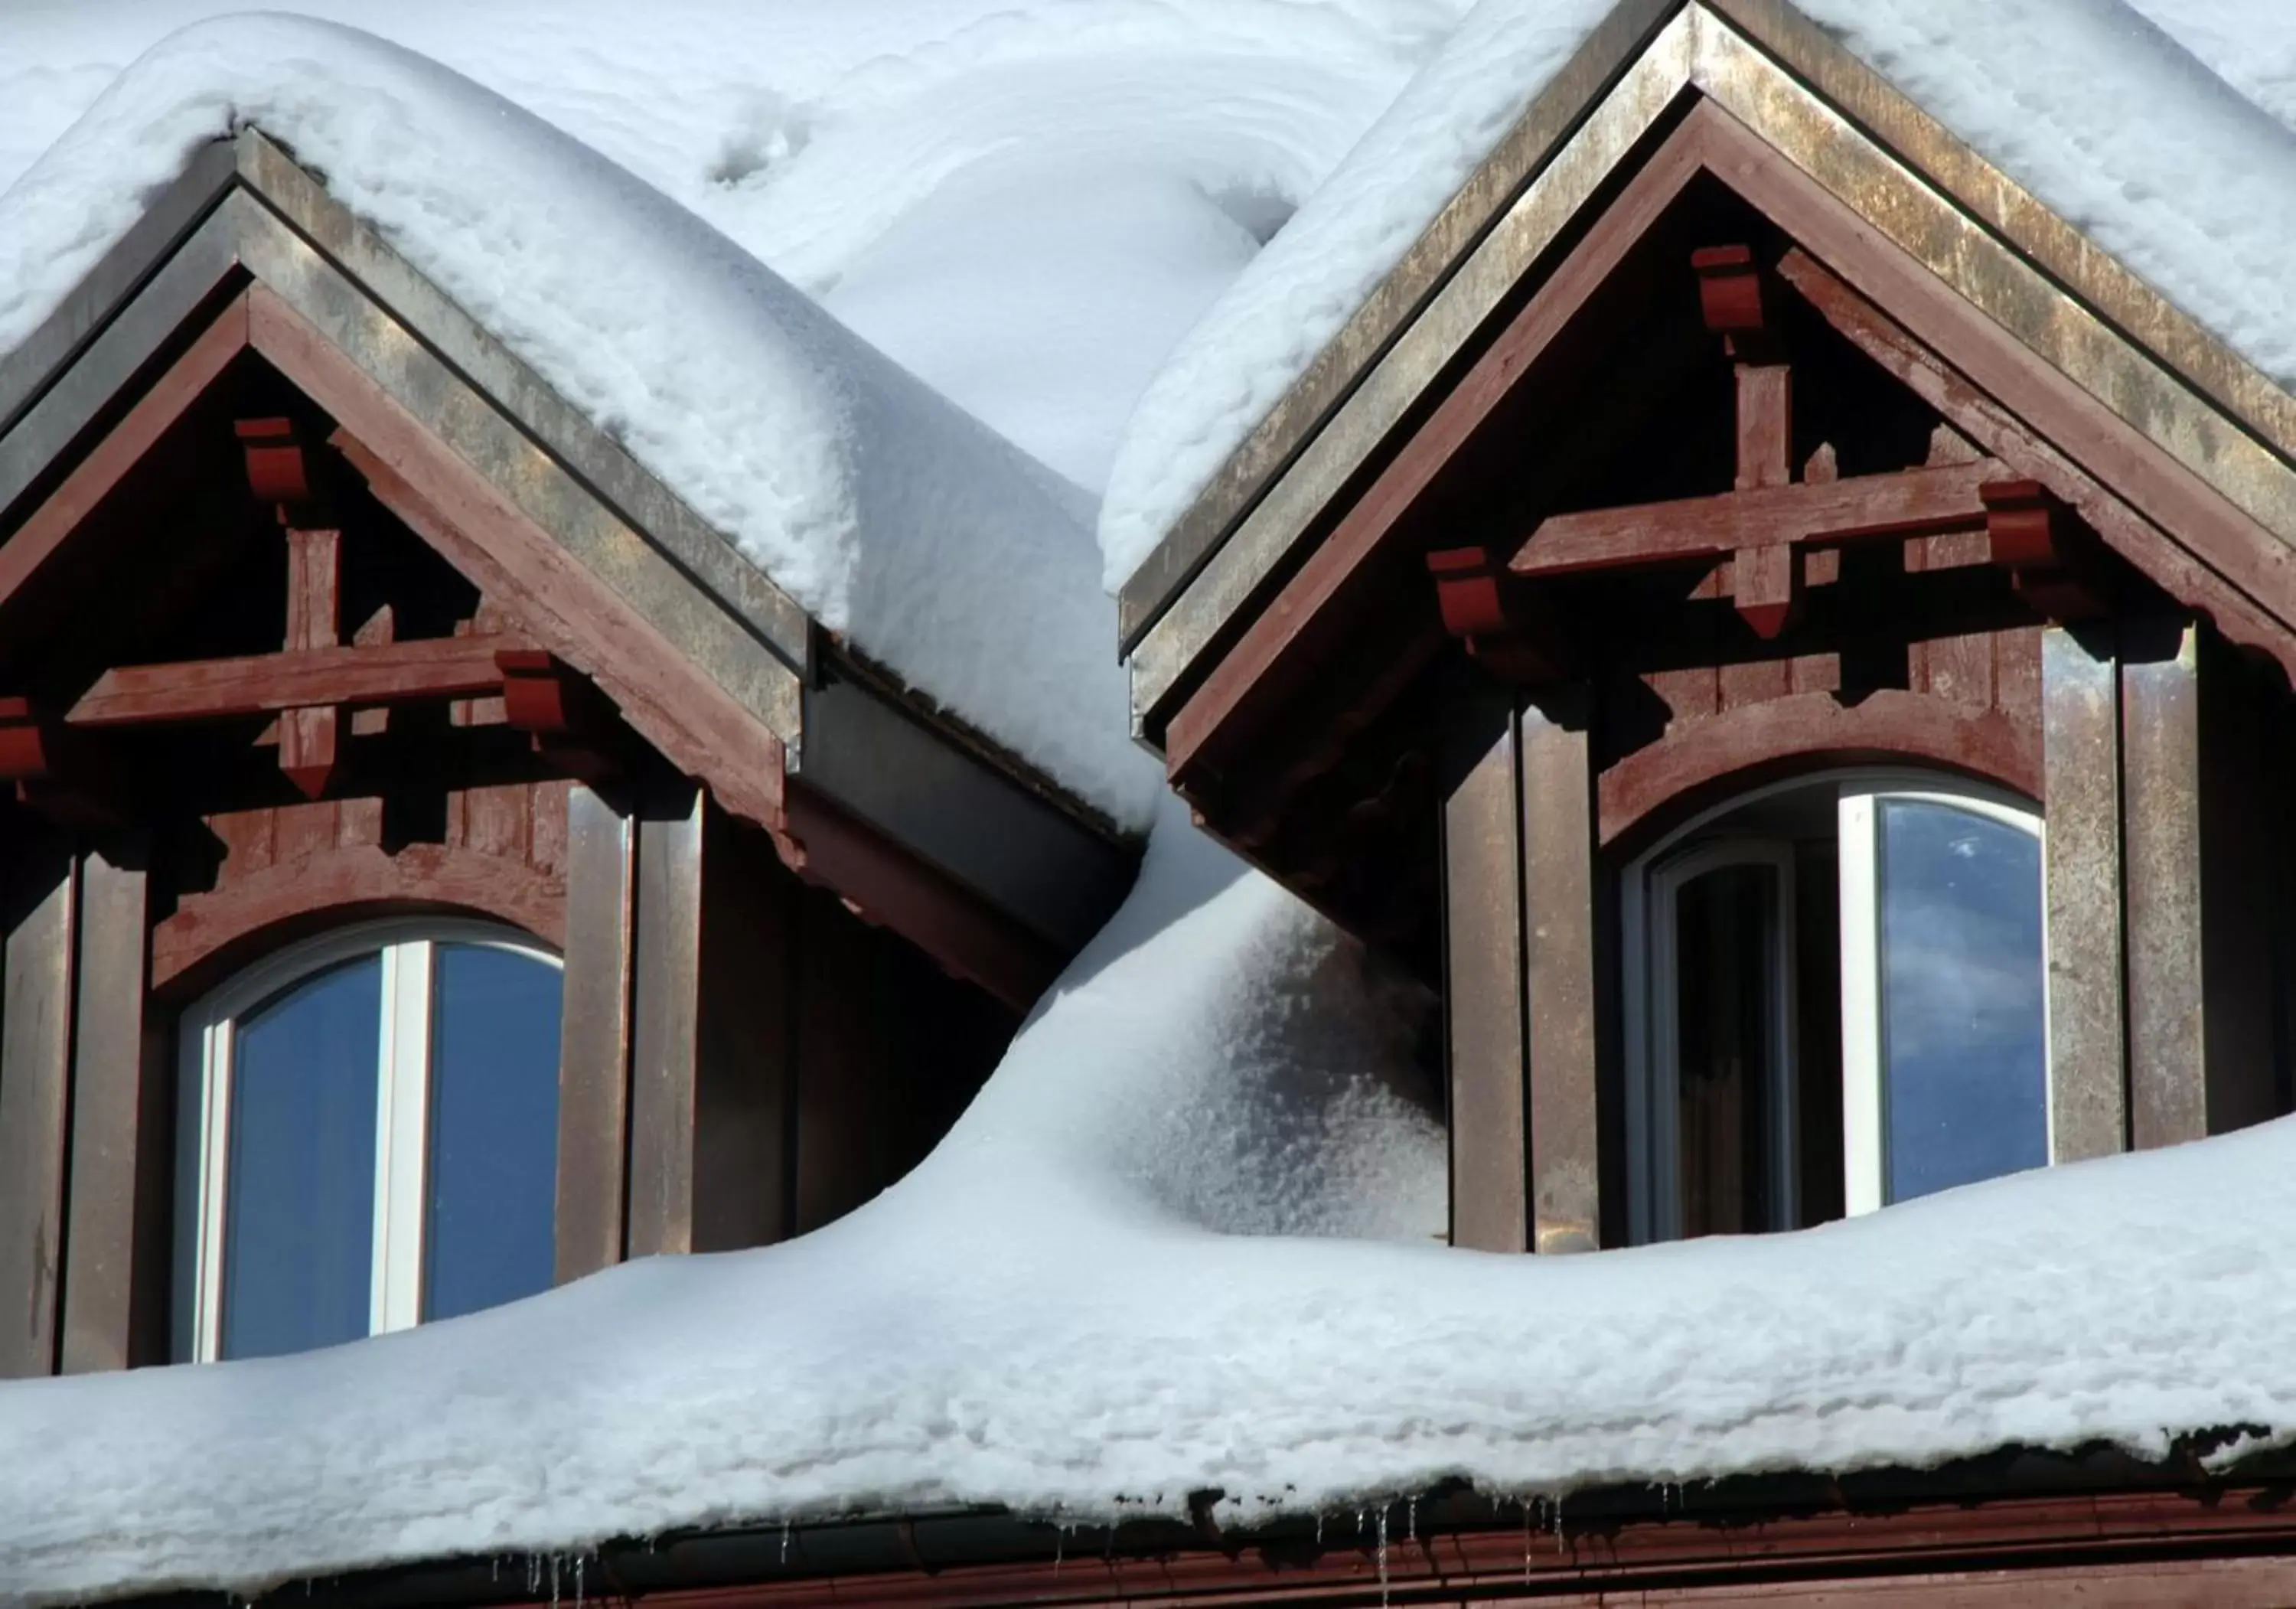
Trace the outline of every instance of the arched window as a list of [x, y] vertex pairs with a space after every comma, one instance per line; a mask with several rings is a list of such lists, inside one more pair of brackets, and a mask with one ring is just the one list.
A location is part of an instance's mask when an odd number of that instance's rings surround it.
[[2050, 1157], [2041, 817], [2000, 792], [1938, 776], [1845, 773], [1762, 789], [1704, 815], [1628, 867], [1622, 893], [1630, 1232], [1636, 1241], [1795, 1227], [2047, 1162]]
[[412, 919], [346, 928], [273, 956], [217, 989], [184, 1014], [181, 1047], [176, 1356], [206, 1360], [289, 1353], [473, 1310], [545, 1289], [553, 1275], [562, 981], [559, 961], [512, 930], [474, 923]]

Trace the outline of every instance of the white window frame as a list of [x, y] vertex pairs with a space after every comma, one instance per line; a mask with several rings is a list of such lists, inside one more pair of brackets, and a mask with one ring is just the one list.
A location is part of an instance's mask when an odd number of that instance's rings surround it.
[[[2046, 820], [2002, 792], [1975, 784], [1940, 787], [1934, 777], [1915, 782], [1896, 779], [1842, 784], [1837, 807], [1840, 843], [1843, 1142], [1845, 1212], [1852, 1218], [1877, 1210], [1887, 1203], [1888, 1140], [1884, 1075], [1878, 816], [1882, 804], [1900, 801], [1946, 806], [2028, 833], [2041, 850], [2043, 977], [2046, 979], [2048, 934]], [[2048, 1156], [2054, 1161], [2056, 1122], [2046, 986], [2043, 1001]]]
[[375, 1170], [369, 1334], [406, 1328], [421, 1321], [435, 959], [439, 944], [462, 944], [506, 950], [562, 970], [562, 959], [514, 928], [466, 918], [402, 917], [349, 924], [283, 948], [248, 967], [198, 1001], [180, 1019], [178, 1112], [198, 1118], [178, 1129], [176, 1298], [189, 1313], [189, 1325], [178, 1325], [177, 1360], [212, 1362], [221, 1355], [232, 1081], [237, 1024], [243, 1017], [323, 970], [373, 954], [381, 956], [381, 1015], [376, 1076]]
[[[1678, 1104], [1673, 1022], [1673, 893], [1692, 877], [1727, 864], [1784, 862], [1779, 938], [1784, 945], [1778, 994], [1789, 1018], [1780, 1039], [1785, 1088], [1770, 1093], [1788, 1128], [1772, 1156], [1788, 1178], [1772, 1182], [1782, 1225], [1799, 1219], [1793, 1117], [1798, 1106], [1791, 853], [1782, 842], [1748, 835], [1682, 847], [1699, 833], [1746, 807], [1780, 794], [1828, 787], [1836, 791], [1836, 826], [1840, 842], [1844, 1206], [1852, 1217], [1882, 1205], [1886, 1166], [1881, 1053], [1881, 984], [1874, 825], [1877, 803], [1897, 799], [1950, 805], [2032, 833], [2042, 847], [2044, 965], [2046, 969], [2047, 891], [2046, 822], [2031, 807], [2005, 790], [1945, 772], [1853, 767], [1806, 773], [1741, 792], [1701, 812], [1636, 859], [1621, 874], [1620, 904], [1629, 1244], [1675, 1239], [1680, 1235]], [[2049, 1155], [2055, 1159], [2054, 1078], [2050, 1078]]]

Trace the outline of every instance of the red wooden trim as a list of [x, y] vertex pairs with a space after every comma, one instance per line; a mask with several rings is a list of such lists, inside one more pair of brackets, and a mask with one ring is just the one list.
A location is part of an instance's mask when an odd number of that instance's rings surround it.
[[[2253, 1488], [2218, 1494], [2134, 1493], [1919, 1504], [1901, 1508], [1793, 1515], [1766, 1512], [1408, 1534], [1392, 1515], [1387, 1544], [1334, 1527], [1329, 1544], [1261, 1545], [1250, 1537], [1156, 1553], [1094, 1554], [779, 1580], [623, 1595], [661, 1609], [793, 1609], [857, 1605], [953, 1609], [1023, 1605], [1451, 1604], [1527, 1599], [1577, 1606], [1785, 1605], [1830, 1609], [1849, 1601], [1926, 1609], [2023, 1609], [2030, 1605], [2075, 1601], [2101, 1609], [2207, 1604], [2213, 1609], [2277, 1609], [2296, 1599], [2296, 1515], [2276, 1489]], [[801, 1530], [794, 1540], [801, 1560], [808, 1537]]]
[[1986, 483], [2011, 478], [1999, 462], [1986, 458], [1971, 464], [1915, 469], [1826, 481], [1763, 487], [1665, 503], [1559, 514], [1544, 519], [1510, 563], [1516, 574], [1550, 576], [1617, 566], [1720, 557], [1735, 550], [1982, 527], [1988, 512], [1980, 492]]
[[1443, 468], [1584, 309], [1653, 223], [1704, 168], [1705, 121], [1693, 118], [1674, 132], [1595, 222], [1587, 234], [1438, 405], [1366, 491], [1359, 497], [1166, 725], [1164, 743], [1169, 771], [1177, 778], [1190, 769], [1208, 744], [1244, 741], [1253, 722], [1271, 718], [1283, 701], [1272, 671], [1293, 655], [1302, 635], [1368, 562], [1388, 546], [1399, 523]]
[[562, 660], [592, 676], [635, 729], [683, 772], [704, 779], [725, 808], [770, 830], [781, 825], [783, 756], [779, 739], [649, 623], [276, 295], [258, 284], [249, 295], [249, 328], [253, 345], [340, 423], [332, 441], [365, 477], [376, 497]]
[[152, 932], [152, 985], [155, 989], [180, 985], [184, 994], [194, 993], [242, 964], [258, 949], [359, 916], [396, 909], [463, 910], [486, 915], [531, 932], [556, 948], [564, 947], [564, 880], [518, 859], [433, 844], [408, 844], [394, 853], [372, 844], [335, 847], [236, 878], [212, 891], [184, 895]]
[[[2180, 602], [2208, 612], [2234, 640], [2264, 648], [2296, 673], [2296, 587], [2284, 544], [2068, 377], [2046, 364], [1913, 258], [1878, 236], [1868, 223], [1741, 125], [1718, 112], [1712, 136], [1718, 176], [1801, 242], [1807, 251], [1787, 253], [1778, 270], [1834, 324], [2019, 474], [2039, 480], [2070, 503], [2112, 546]], [[1824, 281], [1847, 282], [1869, 315], [1875, 301], [1890, 308], [1886, 316], [1837, 317], [1840, 298], [1825, 299]], [[1929, 352], [1909, 349], [1899, 327]]]
[[2033, 800], [2042, 795], [2041, 735], [2035, 723], [2018, 721], [1997, 709], [1980, 710], [1901, 689], [1883, 689], [1847, 705], [1829, 692], [1796, 694], [1676, 724], [1659, 740], [1611, 765], [1599, 779], [1600, 840], [1607, 847], [1635, 830], [1662, 806], [1694, 804], [1724, 784], [1747, 781], [1747, 774], [1789, 762], [1915, 760], [1988, 780]]
[[205, 393], [250, 341], [249, 295], [243, 293], [233, 299], [181, 356], [0, 547], [0, 611], [45, 565], [99, 504]]
[[[285, 531], [289, 566], [283, 649], [291, 653], [334, 648], [340, 644], [341, 534], [339, 530], [290, 528]], [[339, 768], [339, 730], [343, 723], [340, 710], [331, 702], [284, 710], [279, 724], [278, 761], [284, 775], [309, 800], [324, 796]], [[280, 499], [283, 513], [289, 501], [308, 499], [312, 493], [301, 448], [293, 448], [294, 474], [283, 475], [273, 463], [265, 477], [275, 483], [273, 489], [294, 495]], [[279, 449], [264, 448], [261, 452], [275, 458]]]
[[496, 694], [504, 680], [495, 657], [499, 638], [439, 638], [370, 645], [353, 644], [186, 663], [117, 668], [102, 675], [66, 717], [74, 727], [96, 727], [228, 718], [332, 704], [382, 704]]
[[947, 972], [972, 981], [1018, 1011], [1030, 1007], [1059, 972], [1062, 959], [1053, 944], [1022, 928], [978, 896], [793, 779], [786, 794], [786, 831], [778, 839], [783, 859], [808, 881], [828, 886], [864, 919], [890, 927], [924, 950]]

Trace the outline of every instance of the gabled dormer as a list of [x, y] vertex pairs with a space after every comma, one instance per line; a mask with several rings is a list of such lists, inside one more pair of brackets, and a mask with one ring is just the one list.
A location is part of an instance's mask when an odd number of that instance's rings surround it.
[[1702, 1232], [1792, 1227], [2019, 1167], [2200, 1137], [2289, 1109], [2287, 805], [2288, 671], [2296, 662], [2296, 402], [1788, 5], [1621, 5], [1565, 66], [1172, 525], [1123, 594], [1136, 727], [1210, 831], [1443, 991], [1457, 1242], [1562, 1252]]
[[[1064, 751], [1040, 764], [967, 718], [963, 690], [914, 683], [822, 621], [264, 136], [254, 130], [204, 149], [0, 370], [0, 1255], [13, 1315], [0, 1375], [291, 1350], [501, 1301], [635, 1255], [754, 1245], [804, 1231], [865, 1201], [922, 1155], [988, 1073], [1022, 1012], [1122, 895], [1133, 850]], [[948, 439], [994, 440], [871, 353], [908, 416], [948, 415]], [[996, 443], [972, 486], [1009, 476], [1025, 509], [1037, 473]]]

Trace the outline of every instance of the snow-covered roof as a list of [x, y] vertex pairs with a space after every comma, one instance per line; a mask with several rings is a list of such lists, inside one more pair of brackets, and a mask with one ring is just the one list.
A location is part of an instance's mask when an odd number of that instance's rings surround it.
[[1587, 1484], [1932, 1464], [2012, 1444], [2070, 1449], [2102, 1441], [2158, 1456], [2176, 1432], [2219, 1425], [2296, 1429], [2296, 1282], [2287, 1278], [2284, 1226], [2296, 1215], [2296, 1119], [2190, 1145], [2024, 1174], [1808, 1231], [1546, 1259], [1445, 1250], [1441, 1132], [1399, 1092], [1411, 997], [1317, 917], [1172, 819], [1157, 831], [1139, 890], [1037, 1014], [974, 1106], [922, 1169], [858, 1213], [800, 1240], [761, 1251], [631, 1263], [516, 1305], [301, 1357], [15, 1383], [0, 1389], [0, 1581], [31, 1603], [193, 1582], [239, 1586], [366, 1564], [489, 1552], [572, 1553], [604, 1539], [717, 1523], [992, 1502], [1079, 1522], [1186, 1512], [1189, 1492], [1224, 1489], [1239, 1515], [1351, 1508], [1464, 1475], [1489, 1492], [1562, 1493]]
[[29, 336], [201, 144], [252, 124], [289, 147], [354, 212], [830, 629], [1124, 825], [1144, 825], [1155, 777], [1128, 743], [1108, 611], [1089, 535], [1091, 499], [885, 358], [787, 282], [659, 192], [547, 124], [442, 67], [371, 36], [311, 20], [261, 15], [195, 24], [143, 56], [0, 200], [0, 351]]
[[[1793, 7], [1976, 152], [2284, 389], [2296, 389], [2296, 294], [2285, 273], [2285, 198], [2296, 190], [2296, 133], [2265, 108], [2285, 111], [2296, 28], [2269, 7], [2220, 0], [2036, 0], [2009, 7], [1980, 0], [1793, 0]], [[1613, 12], [1664, 9], [1625, 0], [1485, 0], [1292, 220], [1190, 332], [1144, 395], [1111, 470], [1098, 527], [1111, 590], [1129, 579], [1467, 180]], [[2244, 87], [2236, 88], [2177, 45], [2164, 26], [2224, 62]], [[2252, 36], [2267, 44], [2260, 56], [2235, 47]]]
[[[1046, 997], [978, 1101], [924, 1167], [858, 1214], [761, 1252], [628, 1264], [512, 1307], [300, 1357], [0, 1386], [0, 1595], [38, 1603], [480, 1552], [561, 1550], [684, 1526], [982, 1501], [1081, 1519], [1185, 1511], [1188, 1492], [1218, 1487], [1252, 1511], [1333, 1508], [1463, 1476], [1492, 1491], [1937, 1462], [2013, 1444], [2162, 1450], [2176, 1433], [2230, 1424], [2296, 1430], [2295, 1287], [2282, 1261], [2296, 1195], [2296, 1119], [2189, 1146], [2005, 1179], [1808, 1232], [1552, 1260], [1444, 1250], [1444, 1142], [1411, 1088], [1412, 989], [1167, 809], [1132, 899]], [[1327, 168], [1457, 8], [1398, 0], [1307, 10], [1287, 3], [789, 4], [768, 15], [703, 1], [481, 9], [404, 0], [393, 14], [623, 166], [404, 53], [276, 18], [202, 29], [163, 48], [0, 202], [0, 349], [11, 345], [196, 143], [250, 116], [292, 144], [333, 190], [827, 620], [996, 734], [1001, 699], [1085, 724], [1007, 740], [1082, 787], [1103, 759], [1136, 818], [1111, 632], [1075, 496], [846, 335], [756, 259], [777, 229], [797, 282], [988, 419], [1082, 479], [1176, 328]], [[1494, 0], [1185, 346], [1139, 416], [1109, 514], [1110, 561], [1156, 533], [1313, 350], [1603, 8], [1594, 0]], [[2039, 0], [2063, 94], [1988, 51], [2034, 45], [1976, 0], [1812, 3], [1810, 12], [2068, 214], [2267, 365], [2224, 312], [2258, 269], [2243, 247], [2175, 284], [2142, 253], [2189, 248], [2200, 158], [2134, 152], [2074, 102], [2123, 118], [2136, 90], [2194, 111], [2192, 138], [2252, 199], [2281, 185], [2280, 138], [2173, 56], [2153, 82], [2120, 11]], [[205, 6], [124, 4], [14, 16], [0, 78], [0, 160], [44, 143], [109, 75], [42, 54], [33, 29], [172, 22]], [[972, 475], [962, 514], [1041, 543], [995, 585], [902, 523], [938, 487], [860, 484], [873, 465], [894, 476]], [[1031, 185], [1052, 208], [1088, 211], [1136, 277], [1062, 242], [1029, 262]], [[1044, 622], [1030, 675], [1076, 678], [1058, 702], [968, 662]], [[1202, 146], [1145, 146], [1143, 129], [1183, 127], [1205, 81], [1227, 98]], [[942, 588], [880, 597], [870, 565], [896, 557]], [[1986, 123], [1975, 63], [2032, 105]], [[1047, 326], [1000, 314], [999, 256]], [[922, 168], [942, 125], [973, 161]], [[2173, 0], [2199, 38], [2232, 9]], [[2046, 189], [2049, 164], [2087, 161], [2087, 188]], [[2285, 82], [2266, 56], [2243, 86], [2263, 102]], [[1061, 168], [1065, 145], [1116, 166]]]

